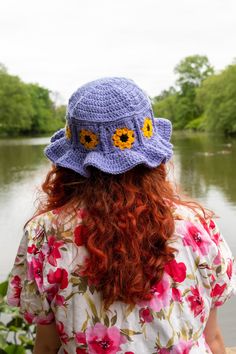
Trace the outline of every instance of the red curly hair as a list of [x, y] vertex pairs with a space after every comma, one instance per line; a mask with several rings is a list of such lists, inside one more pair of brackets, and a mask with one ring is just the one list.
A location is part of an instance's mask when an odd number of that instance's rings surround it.
[[87, 277], [90, 282], [96, 285], [97, 290], [102, 293], [105, 306], [107, 307], [115, 301], [119, 300], [129, 304], [134, 304], [139, 301], [150, 299], [152, 286], [161, 279], [165, 264], [174, 258], [175, 249], [170, 246], [170, 240], [174, 232], [174, 219], [171, 208], [171, 203], [184, 204], [175, 194], [172, 185], [167, 179], [166, 166], [163, 164], [151, 170], [143, 166], [138, 166], [124, 174], [116, 175], [110, 175], [95, 169], [91, 168], [91, 178], [86, 178], [69, 169], [53, 166], [42, 186], [46, 199], [38, 210], [38, 214], [67, 205], [75, 206], [84, 205], [87, 212], [83, 221], [87, 231], [83, 241], [89, 252], [90, 257], [83, 270], [83, 275]]

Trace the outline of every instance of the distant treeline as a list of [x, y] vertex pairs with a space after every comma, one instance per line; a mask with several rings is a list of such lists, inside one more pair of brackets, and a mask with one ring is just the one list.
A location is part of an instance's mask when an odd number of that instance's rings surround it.
[[236, 134], [236, 63], [231, 64], [219, 73], [215, 73], [206, 56], [193, 55], [185, 58], [175, 67], [174, 71], [177, 76], [176, 86], [163, 91], [161, 94], [153, 99], [153, 105], [155, 116], [162, 116], [170, 119], [176, 129], [188, 129], [217, 132], [221, 132], [227, 134]]
[[65, 124], [65, 114], [66, 108], [62, 105], [58, 106], [52, 99], [52, 93], [47, 89], [42, 87], [37, 84], [28, 84], [23, 82], [19, 77], [10, 75], [4, 66], [0, 64], [0, 136], [4, 136], [29, 135], [50, 133], [57, 129], [62, 128]]
[[[231, 64], [219, 73], [215, 73], [214, 70], [206, 56], [195, 55], [184, 58], [174, 69], [177, 79], [175, 87], [171, 87], [152, 99], [155, 116], [160, 116], [168, 118], [172, 121], [175, 129], [189, 129], [207, 131], [222, 132], [226, 134], [236, 134], [236, 63]], [[63, 105], [58, 106], [52, 98], [52, 93], [47, 89], [42, 87], [37, 84], [28, 84], [23, 82], [19, 77], [10, 75], [4, 66], [0, 64], [0, 136], [7, 135], [27, 135], [51, 133], [65, 125], [65, 115], [66, 107]]]

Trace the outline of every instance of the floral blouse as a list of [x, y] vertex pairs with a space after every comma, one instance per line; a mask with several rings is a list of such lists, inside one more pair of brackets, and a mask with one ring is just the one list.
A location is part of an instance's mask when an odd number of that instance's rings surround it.
[[48, 212], [34, 218], [27, 224], [15, 261], [9, 282], [8, 303], [13, 306], [19, 306], [22, 314], [28, 323], [49, 324], [55, 320], [61, 342], [59, 353], [96, 354], [187, 354], [212, 353], [205, 341], [203, 333], [211, 308], [222, 305], [236, 290], [236, 274], [232, 254], [214, 221], [202, 222], [188, 207], [178, 206], [175, 210], [175, 232], [172, 242], [176, 252], [175, 259], [166, 264], [163, 278], [152, 289], [153, 297], [148, 301], [143, 301], [133, 306], [118, 302], [113, 303], [107, 311], [104, 310], [101, 296], [87, 280], [79, 275], [79, 268], [89, 256], [81, 237], [83, 230], [82, 224], [83, 210], [78, 210], [76, 217], [71, 218], [63, 209]]

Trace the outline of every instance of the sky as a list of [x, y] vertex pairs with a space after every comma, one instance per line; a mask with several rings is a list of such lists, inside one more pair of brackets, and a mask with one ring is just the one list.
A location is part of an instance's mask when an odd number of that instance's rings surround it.
[[131, 78], [151, 96], [157, 95], [163, 90], [174, 84], [176, 78], [174, 74], [174, 68], [185, 56], [197, 54], [207, 55], [212, 65], [219, 71], [232, 62], [236, 56], [236, 0], [39, 0], [0, 0], [0, 62], [6, 66], [10, 74], [18, 75], [23, 81], [37, 83], [59, 94], [54, 97], [66, 104], [69, 97], [78, 87], [87, 82], [101, 77], [114, 76], [122, 76]]

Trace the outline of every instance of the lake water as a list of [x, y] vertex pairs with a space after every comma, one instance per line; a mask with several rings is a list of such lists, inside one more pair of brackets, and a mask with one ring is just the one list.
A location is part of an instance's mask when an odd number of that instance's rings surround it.
[[[175, 148], [174, 167], [169, 167], [177, 183], [181, 185], [183, 192], [196, 199], [209, 208], [214, 210], [216, 214], [220, 216], [218, 223], [235, 256], [236, 256], [236, 140], [213, 135], [199, 134], [182, 134], [174, 134], [173, 141]], [[37, 188], [41, 183], [49, 166], [48, 162], [43, 156], [43, 149], [50, 139], [46, 138], [29, 138], [25, 139], [0, 139], [0, 228], [1, 232], [0, 263], [0, 280], [4, 280], [11, 268], [22, 232], [22, 228], [25, 222], [31, 215], [33, 211], [33, 204], [37, 194]], [[236, 346], [236, 297], [228, 301], [220, 310], [220, 321], [226, 344], [230, 346]]]

